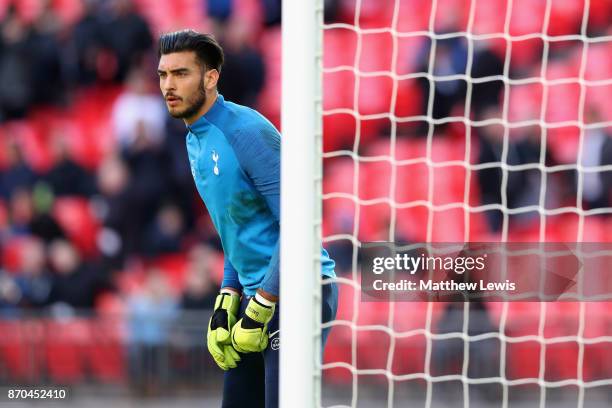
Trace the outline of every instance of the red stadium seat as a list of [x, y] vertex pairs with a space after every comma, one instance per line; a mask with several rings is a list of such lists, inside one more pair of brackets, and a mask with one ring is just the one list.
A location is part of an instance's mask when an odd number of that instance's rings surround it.
[[[608, 41], [604, 42], [590, 44], [587, 51], [585, 79], [592, 81], [609, 79], [612, 74], [612, 61], [610, 61], [609, 54], [612, 49], [612, 44]], [[574, 63], [579, 66], [580, 63], [580, 59], [577, 59]]]
[[512, 5], [512, 13], [510, 21], [510, 34], [516, 36], [534, 33], [542, 33], [544, 23], [545, 3], [543, 2], [534, 2], [527, 0], [515, 0]]
[[9, 382], [17, 382], [34, 380], [36, 376], [36, 365], [32, 366], [29, 361], [32, 361], [30, 354], [30, 348], [25, 335], [24, 337], [24, 325], [21, 321], [13, 320], [0, 320], [0, 332], [3, 334], [0, 337], [0, 378], [5, 378]]
[[87, 320], [75, 320], [66, 321], [47, 321], [45, 327], [45, 338], [46, 342], [44, 347], [46, 358], [47, 368], [50, 378], [55, 382], [62, 384], [71, 384], [79, 382], [83, 380], [85, 373], [85, 347], [93, 341]]
[[44, 135], [38, 131], [29, 121], [17, 121], [7, 123], [2, 126], [2, 136], [18, 144], [22, 152], [27, 163], [36, 171], [44, 171], [50, 168], [51, 164], [51, 158], [48, 150], [46, 146]]
[[428, 31], [431, 11], [431, 2], [423, 2], [419, 0], [399, 0], [399, 8], [398, 12], [400, 17], [397, 23], [397, 30], [400, 32], [423, 31]]
[[5, 270], [9, 272], [15, 272], [19, 271], [21, 263], [22, 256], [22, 252], [24, 247], [27, 243], [28, 237], [18, 236], [10, 239], [5, 242], [2, 248], [2, 265]]
[[83, 13], [83, 6], [82, 1], [76, 0], [55, 0], [54, 3], [55, 9], [64, 24], [72, 24], [78, 21], [81, 17]]
[[[425, 108], [422, 104], [422, 88], [418, 85], [417, 80], [413, 79], [403, 80], [397, 82], [397, 91], [395, 109], [393, 114], [401, 120], [416, 116], [426, 116]], [[397, 122], [397, 134], [411, 134], [417, 131], [418, 128], [422, 122], [412, 121], [407, 122]]]
[[276, 127], [280, 129], [281, 80], [281, 72], [282, 68], [281, 59], [281, 33], [280, 28], [274, 28], [263, 31], [260, 42], [266, 46], [262, 48], [262, 53], [266, 69], [266, 75], [264, 88], [259, 96], [258, 107], [261, 113], [273, 123]]
[[95, 309], [98, 314], [103, 317], [116, 318], [123, 316], [125, 312], [125, 305], [120, 295], [110, 292], [100, 293], [96, 298]]
[[506, 374], [508, 379], [529, 378], [538, 378], [540, 366], [540, 354], [542, 351], [542, 345], [539, 341], [518, 339], [520, 337], [538, 335], [538, 328], [540, 312], [540, 304], [535, 302], [507, 302], [507, 312], [504, 326], [501, 328], [503, 304], [502, 302], [489, 302], [487, 304], [493, 323], [496, 327], [500, 327], [505, 334], [512, 338], [506, 344], [506, 360], [508, 363]]
[[168, 281], [170, 287], [175, 294], [180, 294], [185, 285], [185, 279], [187, 264], [187, 260], [184, 254], [177, 254], [175, 255], [166, 255], [159, 257], [150, 263], [150, 267], [162, 270]]
[[93, 167], [87, 158], [88, 153], [85, 139], [80, 133], [81, 130], [70, 114], [55, 108], [36, 108], [31, 111], [28, 118], [28, 123], [33, 131], [38, 137], [40, 148], [43, 152], [44, 156], [45, 167], [49, 167], [53, 164], [52, 159], [51, 145], [54, 141], [54, 138], [62, 138], [67, 145], [68, 153], [71, 159], [80, 164], [86, 167]]
[[6, 204], [4, 200], [0, 199], [0, 230], [2, 230], [7, 227], [7, 226], [9, 222], [9, 217], [8, 210]]
[[91, 373], [98, 381], [121, 384], [125, 381], [127, 370], [126, 365], [127, 357], [125, 354], [124, 337], [121, 328], [122, 322], [115, 316], [109, 316], [108, 320], [104, 318], [97, 319], [91, 322], [90, 327], [93, 341], [85, 346], [86, 359]]
[[[514, 336], [535, 335], [538, 333], [538, 329], [540, 310], [540, 304], [536, 302], [508, 302], [506, 315], [504, 322], [504, 331]], [[497, 327], [501, 327], [504, 307], [504, 302], [488, 302], [487, 307], [493, 324]]]
[[[565, 35], [572, 35], [576, 33], [576, 28], [580, 26], [582, 22], [582, 16], [584, 8], [583, 1], [574, 1], [561, 3], [555, 2], [551, 2], [551, 7], [548, 30], [547, 34], [556, 36]], [[590, 10], [591, 14], [594, 10]]]
[[96, 253], [97, 249], [97, 234], [99, 226], [87, 199], [79, 197], [61, 197], [56, 200], [53, 209], [53, 214], [61, 226], [66, 232], [68, 236], [85, 255], [91, 255]]
[[[352, 364], [351, 329], [346, 326], [334, 326], [331, 332], [326, 345], [324, 353], [324, 364], [335, 363], [339, 363]], [[335, 368], [333, 369], [327, 369], [323, 371], [324, 379], [333, 383], [350, 383], [352, 376], [350, 370], [343, 368]]]
[[153, 33], [159, 33], [173, 31], [186, 27], [190, 27], [197, 30], [204, 30], [207, 24], [204, 5], [201, 1], [193, 0], [177, 0], [173, 2], [161, 2], [153, 0], [136, 0], [135, 2], [139, 11], [146, 19], [151, 26]]
[[[333, 363], [342, 362], [350, 365], [352, 361], [352, 331], [350, 327], [345, 325], [337, 325], [332, 328], [325, 348], [324, 363]], [[338, 285], [339, 291], [337, 321], [343, 321], [350, 322], [353, 320], [354, 306], [354, 296], [359, 296], [358, 291], [348, 284], [340, 283]], [[341, 383], [345, 383], [350, 381], [351, 375], [349, 370], [341, 368], [326, 370], [322, 373], [331, 381]]]
[[[548, 123], [571, 121], [577, 121], [579, 113], [578, 109], [580, 97], [580, 83], [568, 83], [570, 84], [548, 85], [548, 100], [545, 121]], [[566, 78], [577, 77], [570, 67], [569, 69], [565, 66], [556, 66], [554, 65], [549, 68], [549, 75], [553, 78]], [[549, 102], [554, 100], [554, 104]]]
[[352, 194], [355, 174], [355, 169], [356, 165], [353, 159], [344, 155], [343, 157], [333, 158], [328, 158], [324, 160], [324, 167], [323, 190], [324, 194], [333, 193], [339, 193]]
[[117, 150], [116, 141], [112, 130], [111, 113], [115, 101], [122, 91], [121, 87], [106, 85], [81, 90], [77, 93], [71, 118], [76, 128], [74, 129], [78, 142], [78, 162], [87, 167], [92, 168], [96, 167], [108, 153]]
[[122, 294], [129, 295], [136, 293], [143, 287], [146, 277], [146, 271], [142, 268], [135, 268], [131, 270], [126, 270], [121, 272], [116, 275], [116, 279], [115, 283]]
[[540, 119], [540, 115], [542, 100], [542, 84], [528, 84], [526, 85], [515, 85], [510, 87], [508, 113], [508, 120], [511, 122], [517, 122], [529, 120], [536, 120]]
[[[247, 22], [256, 26], [260, 26], [263, 22], [263, 9], [259, 0], [237, 0], [233, 2], [234, 6], [233, 17], [241, 21]], [[200, 0], [189, 0], [191, 1], [195, 1], [201, 4]]]
[[[354, 225], [355, 210], [358, 205], [350, 198], [327, 198], [323, 200], [323, 222], [324, 236], [342, 233], [352, 233]], [[347, 157], [326, 159], [324, 168], [323, 189], [324, 194], [337, 193], [352, 194], [354, 173], [354, 165], [353, 160]]]
[[532, 378], [538, 378], [540, 370], [540, 353], [544, 351], [541, 343], [533, 340], [524, 340], [526, 341], [508, 342], [506, 346], [506, 351], [505, 360], [507, 361], [506, 378], [510, 380]]
[[491, 0], [484, 2], [479, 2], [475, 4], [475, 11], [473, 28], [473, 32], [477, 34], [488, 34], [504, 32], [504, 27], [507, 3], [503, 0]]
[[[563, 127], [555, 127], [548, 130], [547, 143], [547, 147], [550, 151], [552, 156], [561, 163], [576, 163], [580, 137], [580, 128], [573, 126], [567, 126]], [[574, 203], [570, 205], [575, 205], [575, 201]]]
[[[584, 338], [590, 340], [605, 336], [610, 336], [612, 332], [611, 326], [612, 320], [609, 315], [612, 306], [611, 302], [584, 302], [584, 316], [588, 316], [584, 321]], [[584, 375], [585, 381], [591, 381], [609, 378], [612, 371], [612, 362], [607, 358], [611, 344], [612, 343], [604, 341], [592, 344], [585, 344], [584, 353], [584, 364], [589, 368], [588, 375]], [[607, 293], [610, 293], [610, 287]]]
[[[354, 105], [355, 74], [350, 70], [343, 70], [334, 72], [324, 72], [323, 77], [323, 110], [328, 111], [334, 109], [341, 109], [352, 110]], [[351, 30], [341, 29], [324, 30], [324, 45], [323, 64], [326, 69], [337, 68], [344, 66], [353, 67], [356, 48], [357, 34]], [[324, 151], [329, 151], [353, 147], [356, 130], [356, 120], [353, 114], [347, 113], [338, 113], [330, 114], [326, 113], [323, 117]]]

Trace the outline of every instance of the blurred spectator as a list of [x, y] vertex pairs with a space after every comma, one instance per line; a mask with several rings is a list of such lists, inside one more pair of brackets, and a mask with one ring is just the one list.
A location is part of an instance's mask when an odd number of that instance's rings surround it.
[[[422, 100], [421, 112], [428, 113], [430, 103], [432, 119], [441, 119], [455, 114], [451, 113], [454, 108], [465, 103], [466, 91], [466, 81], [455, 79], [450, 80], [446, 77], [466, 74], [467, 52], [466, 41], [462, 38], [453, 37], [436, 41], [435, 55], [433, 61], [433, 66], [429, 68], [429, 55], [432, 51], [431, 39], [426, 42], [419, 58], [423, 63], [417, 70], [421, 72], [430, 72], [438, 79], [432, 80], [421, 77], [416, 81], [421, 89]], [[427, 123], [423, 123], [420, 133], [426, 135], [429, 127]], [[437, 125], [441, 131], [446, 129], [448, 124]], [[433, 99], [430, 97], [430, 86], [434, 86]], [[448, 30], [453, 31], [449, 26]]]
[[603, 157], [604, 149], [604, 145], [609, 137], [602, 129], [591, 129], [586, 131], [583, 140], [582, 156], [579, 163], [586, 169], [582, 175], [582, 197], [588, 207], [593, 208], [605, 207], [609, 205], [608, 200], [609, 191], [605, 191], [602, 175], [598, 172], [588, 171], [595, 167], [602, 165], [607, 159]]
[[[536, 126], [518, 128], [515, 132], [510, 132], [510, 139], [509, 148], [513, 153], [512, 161], [508, 161], [509, 164], [520, 165], [536, 165], [549, 167], [555, 165], [549, 151], [546, 149], [542, 163], [540, 157], [543, 145], [541, 138], [541, 128]], [[543, 180], [542, 171], [539, 167], [519, 170], [509, 171], [509, 177], [516, 177], [517, 183], [517, 189], [512, 196], [508, 193], [508, 208], [513, 209], [539, 205], [540, 199], [541, 184]], [[540, 215], [535, 211], [518, 213], [512, 217], [517, 225], [524, 225]], [[544, 200], [544, 208], [554, 208], [558, 199], [556, 195], [556, 189], [549, 185]], [[558, 179], [551, 178], [547, 181], [550, 184]]]
[[168, 374], [167, 370], [162, 370], [169, 363], [164, 359], [169, 356], [166, 349], [170, 333], [170, 324], [177, 318], [178, 310], [176, 301], [171, 295], [167, 281], [162, 271], [156, 269], [148, 270], [146, 281], [141, 292], [134, 295], [128, 299], [129, 333], [130, 380], [143, 392], [152, 393], [158, 391], [157, 380]]
[[134, 343], [141, 343], [149, 345], [158, 345], [164, 343], [167, 339], [169, 335], [168, 326], [176, 317], [178, 311], [176, 302], [170, 291], [168, 283], [163, 271], [156, 269], [147, 270], [147, 277], [141, 292], [131, 296], [128, 300], [127, 304], [130, 323], [130, 340]]
[[[510, 165], [533, 164], [540, 164], [540, 149], [542, 148], [539, 133], [539, 128], [522, 129], [523, 134], [509, 137], [504, 158], [504, 128], [500, 125], [489, 125], [477, 128], [476, 133], [480, 146], [477, 160], [478, 164], [495, 163], [505, 163]], [[511, 209], [533, 205], [538, 205], [542, 178], [540, 169], [526, 169], [524, 170], [508, 170], [506, 180], [505, 205]], [[502, 190], [503, 173], [500, 165], [479, 170], [478, 176], [481, 192], [481, 200], [483, 205], [496, 204], [502, 205]], [[487, 215], [491, 229], [498, 232], [502, 227], [503, 215], [500, 210], [487, 211]], [[491, 107], [483, 113], [483, 120], [499, 117], [499, 110], [495, 107]], [[544, 165], [551, 165], [551, 157], [547, 153]], [[522, 219], [530, 216], [518, 214], [514, 219]]]
[[133, 242], [133, 250], [137, 252], [142, 251], [142, 235], [147, 227], [156, 216], [158, 207], [168, 191], [168, 173], [166, 169], [168, 159], [166, 154], [147, 132], [143, 121], [136, 124], [136, 136], [133, 144], [124, 152], [123, 156], [129, 168], [131, 175], [129, 190], [133, 211], [129, 215], [137, 241]]
[[29, 239], [24, 244], [21, 251], [19, 274], [16, 278], [16, 283], [21, 292], [20, 306], [31, 307], [40, 307], [44, 306], [48, 303], [52, 285], [51, 276], [46, 267], [46, 250], [43, 242], [38, 239]]
[[21, 293], [17, 285], [11, 276], [2, 269], [0, 269], [0, 315], [7, 316], [12, 316], [17, 312], [16, 307], [21, 298]]
[[62, 22], [56, 10], [53, 5], [54, 0], [39, 0], [40, 6], [40, 10], [38, 13], [34, 22], [34, 27], [35, 31], [47, 33], [54, 35], [59, 35], [62, 28]]
[[59, 303], [68, 305], [76, 309], [92, 309], [95, 303], [97, 296], [105, 291], [110, 290], [110, 286], [103, 274], [98, 271], [94, 266], [83, 262], [74, 246], [69, 242], [65, 240], [55, 240], [49, 247], [49, 262], [54, 273], [53, 276], [50, 297], [50, 303]]
[[339, 22], [339, 18], [341, 10], [341, 0], [324, 0], [324, 23], [329, 24]]
[[111, 155], [105, 159], [98, 169], [97, 178], [97, 185], [100, 194], [93, 199], [97, 214], [103, 225], [98, 241], [99, 250], [114, 266], [118, 266], [118, 262], [122, 261], [124, 256], [133, 247], [133, 243], [136, 238], [132, 221], [133, 207], [131, 195], [129, 190], [130, 174], [126, 164], [119, 155]]
[[12, 3], [0, 25], [0, 119], [4, 120], [24, 117], [35, 96], [32, 80], [33, 61], [31, 57], [31, 45], [29, 41], [30, 30], [17, 14], [15, 7]]
[[166, 124], [166, 135], [162, 149], [168, 157], [166, 175], [169, 179], [168, 194], [180, 208], [186, 225], [190, 226], [194, 225], [195, 216], [198, 204], [194, 198], [197, 194], [195, 188], [186, 149], [184, 140], [186, 132], [185, 126], [183, 122], [172, 118], [168, 114]]
[[[612, 202], [612, 171], [603, 171], [599, 172], [593, 171], [593, 167], [611, 165], [612, 163], [612, 135], [603, 128], [586, 129], [583, 139], [582, 154], [580, 159], [580, 163], [585, 169], [582, 175], [582, 197], [587, 208], [600, 208], [609, 207]], [[601, 113], [596, 109], [592, 109], [588, 114], [590, 123], [604, 121]]]
[[262, 0], [263, 7], [264, 13], [264, 22], [266, 26], [270, 27], [275, 25], [279, 25], [281, 22], [281, 16], [282, 12], [281, 7], [282, 3], [281, 0]]
[[[600, 177], [602, 185], [602, 200], [606, 203], [605, 206], [610, 206], [612, 203], [612, 170], [608, 170], [600, 173]], [[601, 158], [601, 166], [612, 166], [612, 135], [608, 133], [605, 139], [602, 147]]]
[[202, 354], [202, 332], [196, 328], [209, 320], [219, 287], [214, 280], [214, 261], [216, 257], [215, 250], [207, 245], [197, 244], [190, 249], [188, 256], [189, 263], [187, 268], [185, 285], [180, 302], [180, 306], [182, 311], [180, 321], [182, 330], [177, 330], [175, 341], [180, 348], [179, 352], [174, 355], [174, 364], [177, 369], [176, 376], [188, 382], [192, 382], [202, 370], [210, 370], [212, 361], [208, 356]]
[[143, 122], [138, 122], [136, 126], [134, 143], [122, 153], [131, 175], [129, 189], [134, 210], [130, 215], [137, 239], [132, 248], [137, 252], [142, 251], [141, 237], [146, 226], [153, 222], [163, 198], [167, 196], [169, 188], [169, 178], [167, 167], [169, 163], [168, 155], [147, 132]]
[[49, 212], [53, 203], [53, 196], [44, 184], [38, 184], [33, 191], [23, 188], [14, 191], [10, 201], [10, 213], [11, 225], [10, 232], [15, 235], [32, 235], [37, 236], [47, 242], [60, 238], [64, 238], [65, 234], [63, 230]]
[[[429, 54], [431, 50], [431, 41], [426, 42], [425, 48], [421, 51], [423, 64], [418, 70], [422, 72], [428, 72], [428, 68], [432, 69], [432, 74], [439, 78], [433, 82], [434, 88], [433, 101], [430, 101], [429, 88], [432, 84], [427, 78], [418, 79], [422, 92], [422, 112], [427, 112], [428, 104], [432, 104], [432, 119], [440, 119], [452, 116], [462, 116], [464, 112], [464, 106], [467, 102], [466, 98], [467, 84], [465, 80], [447, 78], [456, 75], [464, 75], [476, 79], [503, 75], [503, 62], [500, 58], [491, 48], [491, 44], [485, 40], [473, 42], [471, 71], [467, 73], [469, 52], [466, 39], [459, 37], [436, 40], [435, 56], [433, 63], [433, 67], [429, 67]], [[494, 79], [481, 82], [472, 82], [472, 89], [470, 105], [475, 118], [479, 118], [486, 107], [499, 105], [501, 93], [504, 87], [503, 80]], [[452, 25], [442, 31], [449, 32], [458, 31]], [[453, 109], [460, 109], [460, 112], [453, 113]]]
[[64, 101], [64, 95], [65, 87], [61, 59], [61, 49], [59, 41], [59, 34], [61, 27], [61, 23], [59, 18], [52, 6], [52, 0], [41, 0], [42, 4], [40, 13], [34, 22], [32, 28], [28, 46], [31, 57], [32, 86], [35, 91], [33, 94], [33, 102], [39, 104], [56, 104]]
[[245, 22], [234, 19], [221, 31], [220, 42], [224, 49], [225, 61], [219, 81], [219, 90], [227, 100], [240, 104], [256, 108], [257, 99], [264, 86], [265, 74], [265, 68], [262, 55], [251, 43], [254, 37], [250, 25]]
[[207, 16], [219, 23], [227, 23], [233, 12], [233, 0], [208, 0], [204, 2], [206, 8], [206, 12]]
[[[461, 374], [465, 358], [469, 358], [467, 377], [475, 379], [492, 377], [499, 373], [500, 351], [500, 345], [497, 339], [487, 338], [477, 341], [460, 338], [437, 339], [432, 343], [433, 368], [436, 376]], [[469, 302], [448, 302], [443, 315], [433, 333], [441, 335], [464, 332], [464, 319], [467, 319], [467, 336], [475, 336], [498, 331], [493, 325], [483, 302], [479, 301]], [[486, 398], [499, 398], [495, 393], [500, 391], [496, 385], [484, 384], [474, 388]], [[465, 344], [468, 340], [467, 355], [464, 356]]]
[[126, 76], [131, 69], [141, 64], [148, 51], [151, 51], [153, 43], [153, 37], [147, 22], [141, 15], [137, 13], [133, 4], [132, 0], [109, 0], [108, 4], [110, 10], [103, 23], [104, 30], [103, 33], [106, 44], [113, 53], [116, 59], [116, 64], [117, 68], [114, 77], [116, 81], [121, 82], [125, 80]]
[[25, 160], [20, 144], [15, 141], [9, 141], [7, 144], [6, 156], [7, 164], [6, 168], [0, 171], [0, 197], [7, 199], [12, 196], [14, 191], [18, 189], [27, 189], [32, 187], [36, 179], [34, 172]]
[[25, 235], [30, 233], [30, 226], [34, 217], [34, 211], [31, 193], [30, 189], [23, 188], [19, 188], [14, 191], [10, 198], [9, 206], [10, 222], [10, 230], [13, 235]]
[[181, 308], [185, 310], [210, 309], [214, 306], [214, 302], [218, 291], [217, 285], [213, 279], [214, 274], [212, 261], [214, 256], [213, 251], [210, 247], [202, 245], [196, 245], [189, 251], [189, 264], [188, 268], [185, 289], [181, 301]]
[[176, 253], [180, 251], [182, 238], [184, 233], [185, 225], [180, 209], [175, 204], [166, 204], [160, 208], [152, 224], [147, 229], [143, 237], [144, 245], [143, 252], [151, 256], [167, 253]]
[[81, 18], [73, 27], [66, 49], [67, 68], [69, 72], [69, 77], [73, 79], [77, 85], [86, 85], [94, 83], [98, 77], [98, 65], [104, 44], [103, 45], [104, 33], [104, 27], [101, 20], [98, 0], [82, 0], [83, 14]]
[[[474, 54], [471, 72], [466, 73], [475, 79], [497, 76], [503, 76], [503, 62], [499, 56], [491, 49], [491, 44], [486, 41], [474, 41]], [[471, 110], [475, 114], [472, 116], [478, 120], [482, 112], [486, 110], [489, 106], [499, 106], [501, 95], [505, 85], [501, 79], [483, 81], [481, 82], [472, 82], [471, 106]]]
[[163, 142], [164, 135], [163, 131], [167, 115], [166, 108], [158, 92], [153, 93], [150, 80], [143, 70], [136, 69], [131, 71], [128, 77], [126, 90], [117, 99], [113, 108], [112, 119], [115, 136], [123, 149], [128, 149], [138, 142], [138, 138], [143, 132], [151, 143], [157, 145]]
[[73, 160], [70, 155], [67, 137], [63, 133], [58, 133], [51, 138], [51, 148], [50, 150], [54, 164], [50, 170], [45, 174], [44, 179], [49, 185], [54, 195], [59, 196], [67, 196], [71, 195], [86, 196], [92, 195], [94, 191], [94, 185], [92, 176], [82, 167]]
[[32, 200], [34, 211], [34, 217], [30, 225], [30, 233], [39, 237], [48, 243], [56, 239], [60, 239], [65, 237], [65, 232], [51, 213], [54, 202], [54, 196], [48, 185], [41, 183], [37, 183], [32, 192]]

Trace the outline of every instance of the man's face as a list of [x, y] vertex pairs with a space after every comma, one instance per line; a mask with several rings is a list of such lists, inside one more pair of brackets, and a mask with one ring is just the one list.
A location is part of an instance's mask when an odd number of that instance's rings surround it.
[[206, 103], [206, 92], [204, 82], [204, 76], [203, 68], [198, 62], [194, 52], [190, 51], [186, 52], [179, 52], [162, 55], [159, 62], [158, 69], [158, 74], [160, 82], [160, 88], [165, 100], [169, 113], [174, 117], [193, 121], [201, 108]]

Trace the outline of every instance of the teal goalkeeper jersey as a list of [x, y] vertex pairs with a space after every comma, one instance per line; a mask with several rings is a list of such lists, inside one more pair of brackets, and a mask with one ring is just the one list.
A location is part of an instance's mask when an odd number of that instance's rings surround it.
[[[226, 101], [219, 94], [211, 109], [188, 128], [186, 143], [192, 173], [198, 191], [204, 202], [222, 242], [225, 258], [222, 287], [231, 287], [242, 290], [246, 295], [254, 295], [258, 287], [274, 295], [279, 295], [279, 233], [280, 211], [280, 134], [273, 125], [255, 110]], [[321, 248], [322, 276], [335, 277], [334, 264], [326, 250]]]

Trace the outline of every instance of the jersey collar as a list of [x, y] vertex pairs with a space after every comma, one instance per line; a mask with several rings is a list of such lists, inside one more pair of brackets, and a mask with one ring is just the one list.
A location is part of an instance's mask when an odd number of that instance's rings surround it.
[[187, 125], [187, 129], [191, 132], [196, 133], [204, 131], [210, 124], [210, 122], [214, 121], [217, 116], [221, 111], [224, 104], [224, 99], [222, 95], [218, 93], [215, 102], [207, 112], [199, 118], [191, 125]]

